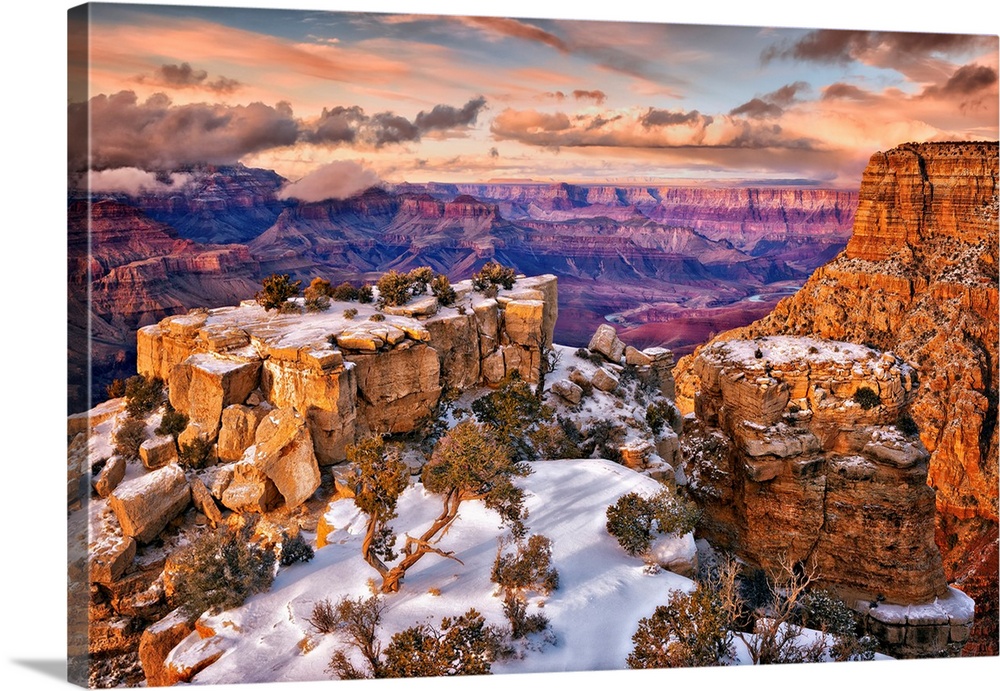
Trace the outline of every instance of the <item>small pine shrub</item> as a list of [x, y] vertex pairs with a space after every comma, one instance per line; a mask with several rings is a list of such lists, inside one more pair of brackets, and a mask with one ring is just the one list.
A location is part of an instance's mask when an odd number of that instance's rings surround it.
[[299, 533], [292, 537], [283, 536], [281, 551], [280, 561], [281, 566], [288, 566], [300, 562], [309, 562], [314, 556], [314, 549]]
[[111, 399], [121, 398], [125, 396], [126, 386], [125, 380], [120, 378], [115, 378], [108, 386], [107, 384], [105, 391], [108, 398]]
[[190, 418], [185, 414], [174, 409], [168, 402], [160, 424], [155, 431], [157, 435], [168, 435], [173, 437], [175, 441], [187, 426]]
[[378, 307], [393, 306], [398, 306], [406, 304], [412, 296], [411, 290], [413, 284], [408, 274], [401, 274], [392, 269], [382, 276], [376, 284], [379, 294]]
[[212, 457], [213, 449], [213, 443], [209, 440], [198, 435], [190, 442], [181, 445], [178, 452], [178, 463], [183, 467], [194, 469], [200, 469], [207, 466]]
[[343, 315], [346, 319], [353, 320], [357, 315], [359, 311], [355, 308], [348, 308], [343, 311]]
[[648, 405], [646, 411], [646, 421], [653, 433], [658, 434], [662, 431], [665, 425], [673, 426], [677, 421], [677, 412], [674, 406], [666, 399], [662, 399]]
[[381, 313], [374, 313], [369, 317], [369, 321], [376, 322], [381, 322], [385, 321], [385, 315]]
[[173, 581], [177, 602], [189, 616], [196, 617], [207, 611], [216, 612], [240, 606], [249, 596], [269, 589], [274, 579], [275, 554], [253, 542], [253, 522], [248, 522], [241, 530], [225, 526], [219, 530], [206, 533], [190, 546], [177, 554]]
[[485, 293], [490, 289], [497, 289], [501, 287], [505, 289], [511, 289], [516, 281], [516, 274], [514, 268], [506, 267], [494, 261], [489, 261], [472, 277], [472, 285], [474, 290], [481, 293]]
[[145, 424], [143, 420], [130, 417], [123, 421], [114, 435], [114, 453], [126, 460], [134, 460], [139, 458], [139, 450], [142, 443], [146, 438]]
[[473, 608], [458, 617], [445, 617], [437, 628], [427, 624], [420, 624], [395, 634], [384, 651], [384, 662], [376, 675], [385, 678], [405, 678], [435, 676], [456, 676], [490, 674], [492, 663], [499, 655], [503, 647], [503, 635], [494, 627], [487, 625], [482, 615]]
[[590, 356], [590, 352], [587, 348], [579, 347], [574, 353], [575, 357], [585, 360], [589, 360]]
[[360, 304], [371, 304], [374, 300], [374, 294], [372, 286], [368, 284], [364, 284], [357, 292], [357, 299]]
[[329, 309], [330, 305], [330, 297], [323, 295], [319, 295], [312, 297], [306, 297], [304, 301], [304, 306], [307, 312], [323, 312]]
[[343, 282], [332, 290], [331, 297], [337, 301], [356, 301], [359, 297], [360, 291], [348, 282]]
[[866, 386], [862, 386], [856, 390], [853, 396], [853, 401], [864, 410], [869, 410], [881, 404], [880, 396], [872, 389]]
[[339, 621], [335, 607], [329, 599], [325, 599], [315, 603], [310, 617], [306, 619], [315, 630], [320, 633], [325, 634], [333, 633], [337, 630]]
[[281, 308], [289, 298], [298, 296], [301, 284], [301, 280], [292, 282], [287, 274], [272, 274], [262, 280], [262, 290], [255, 295], [256, 302], [267, 311]]
[[908, 436], [916, 436], [919, 432], [919, 428], [913, 417], [906, 413], [902, 413], [898, 418], [896, 422], [897, 429], [902, 433]]
[[303, 312], [304, 306], [295, 301], [289, 300], [280, 304], [277, 309], [280, 314], [300, 314]]
[[129, 416], [135, 418], [143, 417], [153, 411], [161, 404], [164, 385], [163, 380], [158, 377], [149, 378], [141, 374], [128, 378], [125, 383], [126, 410]]
[[523, 599], [512, 593], [508, 593], [504, 598], [503, 611], [510, 625], [511, 638], [516, 640], [524, 638], [532, 634], [541, 632], [548, 628], [550, 621], [541, 612], [530, 615], [527, 614], [527, 604]]
[[317, 297], [324, 296], [328, 298], [332, 296], [333, 290], [329, 281], [320, 277], [316, 277], [311, 282], [309, 286], [305, 289], [303, 294], [306, 300]]
[[649, 498], [632, 491], [624, 495], [606, 511], [606, 528], [609, 534], [616, 538], [622, 548], [630, 555], [637, 556], [647, 551], [651, 545], [656, 534], [673, 534], [682, 535], [693, 531], [701, 514], [694, 505], [664, 490]]
[[430, 285], [432, 293], [437, 299], [440, 304], [445, 307], [450, 306], [455, 302], [457, 295], [447, 276], [440, 274], [435, 276]]
[[410, 285], [410, 291], [413, 296], [426, 294], [427, 288], [433, 281], [435, 277], [434, 273], [430, 267], [424, 266], [411, 270], [407, 275]]
[[672, 668], [721, 665], [733, 652], [730, 625], [725, 606], [718, 593], [700, 583], [693, 592], [672, 591], [668, 603], [657, 607], [652, 617], [640, 619], [638, 629], [632, 638], [633, 648], [627, 659], [627, 666], [632, 669]]
[[552, 548], [551, 540], [544, 535], [532, 535], [526, 540], [516, 540], [514, 553], [504, 552], [505, 544], [500, 542], [491, 573], [491, 580], [508, 593], [522, 592], [530, 589], [546, 595], [559, 588], [559, 572], [551, 566]]

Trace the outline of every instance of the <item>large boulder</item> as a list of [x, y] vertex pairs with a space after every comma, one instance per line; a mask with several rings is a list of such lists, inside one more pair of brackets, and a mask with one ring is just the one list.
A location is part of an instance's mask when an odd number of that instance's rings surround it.
[[196, 353], [172, 368], [169, 381], [170, 401], [174, 408], [188, 415], [191, 422], [197, 424], [208, 433], [210, 439], [214, 439], [218, 431], [223, 409], [230, 405], [244, 403], [252, 391], [258, 387], [260, 377], [261, 363], [257, 360], [232, 359], [213, 353]]
[[285, 408], [274, 410], [263, 419], [256, 429], [253, 463], [275, 486], [289, 508], [297, 507], [312, 495], [320, 485], [321, 480], [310, 432], [305, 418], [294, 410]]
[[195, 630], [189, 616], [179, 608], [145, 629], [140, 639], [138, 651], [140, 661], [148, 686], [163, 686], [169, 681], [165, 673], [165, 661], [171, 650]]
[[139, 455], [144, 466], [151, 471], [162, 467], [178, 459], [177, 445], [173, 437], [169, 435], [158, 435], [143, 441], [140, 446]]
[[591, 381], [593, 386], [601, 391], [610, 392], [617, 388], [620, 382], [618, 378], [603, 368], [598, 368], [594, 374]]
[[107, 498], [117, 487], [124, 478], [126, 470], [126, 462], [124, 458], [117, 456], [112, 456], [100, 471], [95, 479], [93, 484], [96, 491], [100, 497]]
[[221, 500], [224, 506], [236, 512], [248, 512], [265, 513], [279, 507], [282, 498], [273, 481], [250, 461], [242, 461], [232, 465], [232, 475], [222, 494]]
[[218, 456], [221, 461], [236, 461], [241, 459], [245, 450], [254, 443], [254, 436], [259, 423], [268, 410], [259, 406], [255, 407], [239, 404], [235, 404], [225, 408], [222, 412], [221, 423], [218, 439]]
[[612, 363], [619, 364], [622, 360], [625, 350], [625, 344], [618, 338], [617, 333], [613, 326], [606, 324], [602, 324], [595, 332], [588, 345], [588, 349], [599, 354]]
[[197, 510], [199, 511], [215, 526], [219, 525], [222, 521], [223, 517], [211, 493], [203, 481], [197, 477], [193, 477], [191, 481], [192, 502]]
[[191, 499], [191, 491], [183, 470], [175, 462], [164, 467], [120, 484], [108, 498], [109, 505], [117, 517], [125, 536], [134, 538], [141, 543], [147, 543], [155, 539], [167, 524], [187, 508]]
[[545, 345], [544, 338], [543, 324], [545, 303], [541, 300], [522, 299], [508, 301], [504, 312], [504, 326], [509, 342], [531, 348], [540, 348]]
[[119, 579], [124, 573], [135, 557], [137, 549], [136, 541], [129, 536], [122, 539], [114, 539], [106, 541], [92, 551], [90, 565], [90, 580], [97, 583], [109, 584]]

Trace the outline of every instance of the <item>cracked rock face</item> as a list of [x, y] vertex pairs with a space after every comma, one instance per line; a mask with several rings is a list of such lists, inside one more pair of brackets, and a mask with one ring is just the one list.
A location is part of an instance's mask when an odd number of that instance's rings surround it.
[[[722, 341], [702, 350], [692, 366], [700, 385], [695, 398], [696, 421], [685, 435], [685, 469], [693, 494], [706, 510], [705, 531], [768, 571], [780, 568], [782, 561], [817, 568], [820, 580], [850, 602], [878, 599], [903, 604], [931, 601], [947, 591], [940, 554], [934, 542], [934, 492], [927, 484], [928, 455], [918, 437], [900, 432], [893, 423], [912, 401], [917, 383], [913, 370], [898, 358], [857, 345], [797, 337], [777, 337], [743, 341]], [[864, 387], [879, 395], [878, 403], [867, 408], [855, 401], [855, 394]], [[728, 443], [712, 444], [720, 434]]]

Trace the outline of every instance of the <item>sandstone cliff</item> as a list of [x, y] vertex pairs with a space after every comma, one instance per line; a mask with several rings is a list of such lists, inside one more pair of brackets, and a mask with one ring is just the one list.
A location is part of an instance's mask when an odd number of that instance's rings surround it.
[[[996, 143], [910, 143], [872, 156], [863, 176], [853, 236], [844, 251], [814, 274], [797, 294], [781, 302], [769, 316], [746, 327], [719, 335], [714, 342], [776, 334], [803, 334], [873, 345], [899, 354], [918, 370], [921, 382], [911, 408], [922, 442], [931, 454], [928, 481], [936, 491], [938, 526], [946, 574], [953, 579], [961, 570], [967, 583], [986, 582], [990, 584], [975, 593], [980, 609], [995, 611], [997, 580], [995, 564], [997, 512], [998, 290], [998, 147]], [[678, 405], [692, 411], [695, 382], [691, 357], [678, 363]], [[969, 561], [981, 562], [988, 571], [977, 578], [966, 572]], [[991, 644], [986, 647], [996, 654], [995, 618]], [[982, 549], [986, 559], [969, 552]]]

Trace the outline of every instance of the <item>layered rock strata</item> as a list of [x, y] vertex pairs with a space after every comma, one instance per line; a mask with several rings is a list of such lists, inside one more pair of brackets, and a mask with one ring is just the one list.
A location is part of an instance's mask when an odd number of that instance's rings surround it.
[[705, 510], [703, 529], [708, 538], [773, 573], [793, 565], [817, 572], [819, 581], [864, 611], [866, 602], [910, 606], [949, 598], [969, 602], [958, 610], [969, 613], [918, 625], [946, 627], [927, 636], [899, 634], [908, 654], [941, 654], [940, 642], [964, 643], [972, 620], [971, 600], [947, 585], [938, 548], [934, 541], [934, 492], [927, 484], [929, 452], [904, 421], [920, 385], [916, 371], [897, 356], [854, 344], [801, 337], [768, 337], [750, 340], [718, 341], [702, 349], [691, 366], [695, 380], [694, 413], [684, 437], [685, 467], [691, 493]]
[[460, 299], [453, 307], [441, 307], [431, 295], [379, 313], [373, 306], [335, 302], [325, 313], [271, 314], [250, 301], [235, 307], [201, 310], [166, 319], [138, 331], [138, 372], [167, 381], [172, 405], [190, 417], [190, 428], [209, 441], [218, 440], [220, 458], [234, 461], [242, 457], [262, 416], [258, 406], [295, 411], [305, 419], [317, 462], [326, 465], [345, 460], [346, 446], [362, 433], [400, 434], [413, 431], [433, 414], [442, 390], [449, 387], [459, 390], [483, 383], [496, 385], [516, 370], [525, 381], [537, 382], [543, 351], [551, 347], [557, 312], [556, 277], [520, 277], [513, 288], [489, 299], [473, 292], [468, 282], [455, 284]]
[[[770, 315], [752, 325], [719, 335], [716, 340], [783, 334], [811, 335], [869, 344], [901, 354], [919, 370], [922, 379], [910, 408], [930, 457], [928, 481], [936, 491], [938, 538], [949, 580], [961, 580], [980, 605], [996, 608], [997, 576], [996, 565], [998, 505], [998, 315], [998, 143], [992, 142], [907, 144], [872, 156], [863, 176], [852, 238], [843, 252], [815, 273], [797, 294], [779, 303]], [[689, 357], [678, 364], [678, 404], [685, 413], [693, 408], [694, 375]], [[968, 649], [976, 654], [997, 654], [996, 617]]]

